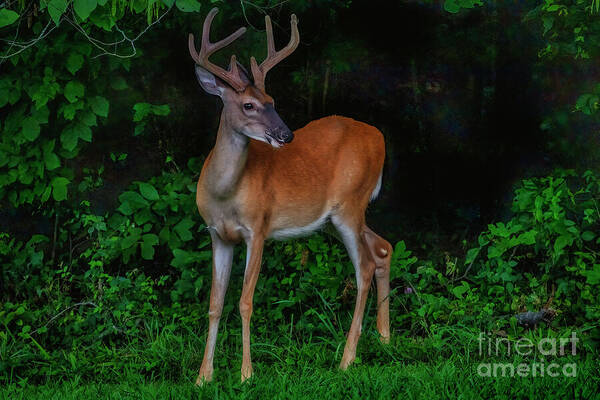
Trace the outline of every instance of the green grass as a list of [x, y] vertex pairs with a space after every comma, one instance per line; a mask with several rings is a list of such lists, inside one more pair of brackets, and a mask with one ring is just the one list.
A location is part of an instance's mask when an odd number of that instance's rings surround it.
[[83, 383], [76, 380], [21, 388], [14, 384], [3, 391], [0, 397], [10, 399], [84, 399], [88, 398], [109, 399], [206, 398], [214, 399], [235, 397], [264, 399], [297, 398], [325, 399], [352, 398], [362, 399], [371, 398], [391, 399], [395, 398], [422, 399], [489, 399], [493, 398], [514, 399], [535, 399], [598, 398], [598, 376], [592, 362], [580, 363], [578, 378], [484, 378], [476, 376], [474, 364], [466, 363], [457, 357], [436, 363], [394, 363], [387, 365], [359, 365], [344, 373], [334, 369], [313, 368], [308, 360], [303, 360], [296, 365], [262, 365], [257, 370], [257, 375], [245, 384], [239, 383], [239, 371], [235, 369], [219, 371], [214, 382], [202, 388], [193, 387], [192, 376], [187, 376], [178, 381], [153, 380], [134, 375], [123, 376], [121, 383], [112, 384], [94, 383]]
[[435, 335], [426, 338], [394, 337], [390, 345], [379, 344], [373, 329], [367, 329], [360, 341], [358, 362], [344, 373], [337, 368], [343, 346], [343, 337], [301, 339], [294, 336], [269, 336], [268, 332], [254, 334], [253, 352], [255, 376], [248, 383], [240, 384], [241, 349], [238, 332], [222, 331], [217, 348], [214, 381], [201, 388], [194, 387], [194, 380], [201, 361], [204, 338], [196, 335], [191, 330], [180, 334], [168, 331], [156, 332], [144, 342], [133, 343], [123, 348], [105, 348], [102, 354], [85, 349], [64, 354], [65, 360], [47, 361], [57, 364], [56, 374], [50, 377], [39, 377], [37, 382], [15, 377], [0, 389], [0, 399], [152, 399], [199, 398], [216, 399], [239, 398], [266, 399], [295, 398], [322, 399], [354, 398], [409, 399], [561, 399], [572, 398], [593, 399], [600, 398], [599, 364], [597, 354], [588, 348], [583, 348], [577, 355], [555, 359], [557, 363], [573, 362], [577, 364], [577, 377], [482, 377], [477, 374], [477, 365], [481, 362], [507, 361], [516, 364], [540, 360], [511, 357], [496, 357], [492, 360], [480, 357], [478, 351], [477, 332], [459, 327], [439, 327]]

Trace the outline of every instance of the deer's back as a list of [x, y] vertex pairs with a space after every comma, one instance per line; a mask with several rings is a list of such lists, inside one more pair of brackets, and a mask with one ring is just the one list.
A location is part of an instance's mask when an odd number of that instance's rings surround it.
[[270, 219], [284, 218], [279, 224], [309, 224], [349, 198], [366, 206], [380, 176], [385, 156], [385, 149], [383, 136], [379, 130], [372, 126], [349, 118], [337, 116], [329, 116], [312, 122], [294, 132], [295, 136], [293, 141], [279, 149], [274, 149], [264, 143], [251, 140], [246, 169], [244, 191], [261, 191], [260, 199], [266, 204], [275, 204]]

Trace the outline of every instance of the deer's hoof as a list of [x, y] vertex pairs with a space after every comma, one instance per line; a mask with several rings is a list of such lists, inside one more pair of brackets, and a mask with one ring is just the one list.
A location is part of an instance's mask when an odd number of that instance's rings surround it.
[[212, 381], [213, 370], [208, 371], [202, 370], [201, 370], [197, 378], [196, 382], [196, 386], [200, 387], [206, 384], [207, 383]]
[[349, 366], [353, 363], [354, 359], [354, 357], [350, 358], [351, 357], [345, 358], [347, 357], [343, 357], [341, 362], [339, 368], [344, 371], [348, 369]]
[[380, 336], [379, 338], [381, 343], [384, 344], [389, 344], [390, 342], [390, 337], [389, 335], [387, 336]]
[[247, 366], [249, 367], [242, 367], [241, 374], [241, 382], [243, 383], [245, 382], [253, 376], [253, 370], [252, 366]]

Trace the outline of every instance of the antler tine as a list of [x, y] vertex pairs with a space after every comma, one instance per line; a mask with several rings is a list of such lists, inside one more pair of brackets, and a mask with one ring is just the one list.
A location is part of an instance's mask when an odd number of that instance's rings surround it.
[[[270, 16], [266, 15], [265, 18], [265, 25], [267, 37], [267, 44], [268, 52], [267, 59], [275, 56], [276, 52], [272, 27]], [[265, 63], [263, 61], [263, 63], [261, 65]]]
[[265, 89], [265, 80], [267, 72], [277, 64], [292, 53], [297, 47], [299, 43], [299, 34], [297, 26], [298, 20], [295, 14], [291, 14], [291, 37], [288, 45], [279, 51], [275, 50], [274, 40], [271, 20], [269, 16], [265, 16], [265, 20], [267, 39], [267, 57], [259, 66], [254, 57], [251, 57], [251, 68], [254, 79], [254, 85], [258, 88], [264, 91]]
[[232, 55], [230, 65], [227, 71], [220, 67], [210, 62], [208, 59], [213, 53], [225, 47], [233, 42], [245, 33], [246, 28], [242, 27], [227, 37], [215, 43], [210, 43], [210, 30], [213, 19], [219, 10], [215, 6], [208, 14], [203, 25], [203, 29], [200, 52], [197, 52], [194, 42], [194, 35], [189, 33], [188, 45], [191, 56], [198, 65], [203, 67], [226, 82], [237, 91], [243, 91], [247, 85], [240, 77], [235, 55]]

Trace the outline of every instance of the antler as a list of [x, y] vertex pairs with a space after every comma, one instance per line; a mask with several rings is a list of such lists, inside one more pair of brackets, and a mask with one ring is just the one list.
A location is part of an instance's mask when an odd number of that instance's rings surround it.
[[278, 63], [291, 54], [297, 47], [299, 43], [299, 34], [297, 26], [298, 21], [296, 15], [292, 13], [291, 18], [291, 37], [287, 46], [280, 51], [276, 51], [275, 48], [271, 21], [269, 16], [265, 16], [265, 20], [267, 39], [268, 54], [266, 59], [258, 66], [255, 58], [251, 56], [251, 68], [254, 79], [254, 85], [258, 88], [264, 91], [265, 89], [265, 78], [268, 71]]
[[197, 64], [220, 78], [231, 86], [237, 91], [243, 91], [247, 85], [245, 81], [240, 76], [235, 55], [232, 55], [228, 71], [208, 61], [208, 57], [218, 50], [227, 46], [244, 34], [247, 28], [242, 27], [232, 34], [225, 38], [215, 43], [211, 43], [209, 37], [211, 24], [215, 16], [220, 11], [215, 6], [208, 14], [203, 25], [201, 48], [199, 54], [196, 50], [194, 42], [194, 35], [190, 33], [188, 42], [190, 54]]

